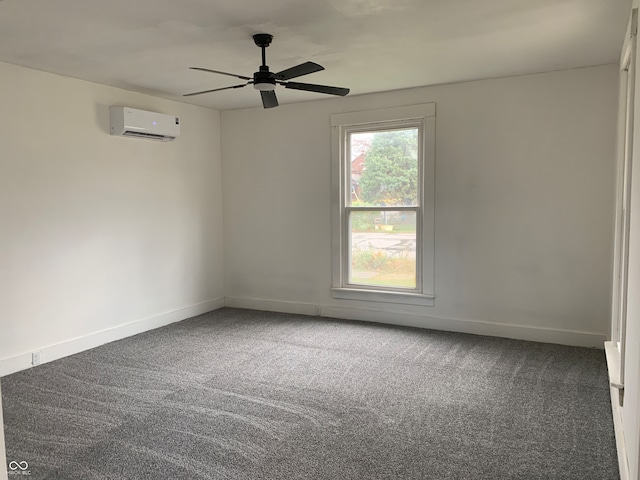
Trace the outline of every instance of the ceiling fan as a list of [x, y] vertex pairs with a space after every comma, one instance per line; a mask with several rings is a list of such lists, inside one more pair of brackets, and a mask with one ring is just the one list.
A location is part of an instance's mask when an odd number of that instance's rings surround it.
[[294, 89], [341, 96], [347, 95], [350, 90], [346, 88], [295, 82], [291, 82], [288, 80], [323, 70], [322, 66], [313, 62], [306, 62], [277, 73], [270, 72], [269, 68], [266, 64], [266, 55], [265, 50], [271, 43], [273, 36], [265, 33], [253, 35], [254, 42], [262, 51], [262, 64], [257, 72], [253, 73], [253, 78], [241, 75], [199, 67], [189, 67], [192, 69], [235, 77], [248, 82], [242, 84], [190, 93], [182, 96], [191, 96], [224, 90], [241, 88], [251, 84], [260, 92], [264, 108], [270, 108], [278, 106], [278, 102], [275, 92], [276, 85], [281, 85], [289, 89]]

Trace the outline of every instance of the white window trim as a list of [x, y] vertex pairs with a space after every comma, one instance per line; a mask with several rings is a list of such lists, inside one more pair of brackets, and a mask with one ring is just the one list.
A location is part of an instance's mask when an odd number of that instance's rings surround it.
[[636, 64], [638, 9], [634, 7], [628, 24], [620, 60], [620, 76], [617, 163], [614, 251], [614, 258], [612, 300], [612, 321], [611, 342], [604, 342], [611, 386], [619, 389], [618, 402], [621, 407], [624, 401], [625, 363], [629, 254], [629, 242], [631, 211], [631, 170], [634, 145], [633, 144]]
[[[435, 103], [336, 114], [331, 115], [332, 143], [332, 294], [333, 298], [377, 302], [406, 304], [424, 306], [433, 306], [435, 297], [434, 288], [434, 255], [435, 233], [434, 229], [435, 217], [434, 209], [435, 193]], [[420, 170], [422, 177], [421, 201], [422, 217], [417, 219], [417, 228], [421, 228], [422, 238], [422, 245], [416, 245], [417, 260], [421, 263], [417, 266], [421, 276], [417, 283], [418, 290], [405, 291], [393, 290], [368, 286], [360, 288], [355, 286], [347, 285], [344, 266], [347, 257], [345, 211], [347, 196], [347, 175], [346, 166], [342, 161], [344, 149], [343, 139], [346, 131], [355, 127], [369, 126], [375, 128], [377, 124], [406, 121], [420, 124], [422, 133], [422, 161]]]

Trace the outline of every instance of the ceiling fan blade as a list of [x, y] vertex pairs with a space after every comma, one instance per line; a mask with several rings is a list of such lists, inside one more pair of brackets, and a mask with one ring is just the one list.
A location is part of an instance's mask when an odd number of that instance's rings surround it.
[[293, 82], [282, 83], [287, 88], [296, 89], [300, 90], [343, 96], [347, 95], [350, 91], [350, 89], [346, 88], [330, 86]]
[[270, 108], [277, 107], [279, 104], [276, 96], [275, 91], [260, 91], [264, 108]]
[[209, 69], [200, 67], [188, 67], [191, 69], [208, 72], [213, 73], [221, 74], [234, 77], [241, 79], [248, 80], [253, 80], [251, 79], [253, 78], [244, 76], [226, 72], [214, 70]]
[[241, 88], [246, 86], [247, 85], [252, 82], [248, 82], [248, 83], [237, 85], [208, 90], [195, 92], [182, 95], [185, 97], [192, 96], [224, 90]]
[[282, 71], [278, 73], [274, 74], [275, 78], [279, 80], [287, 80], [319, 71], [324, 70], [324, 67], [320, 65], [313, 62], [305, 62], [305, 63], [298, 65]]

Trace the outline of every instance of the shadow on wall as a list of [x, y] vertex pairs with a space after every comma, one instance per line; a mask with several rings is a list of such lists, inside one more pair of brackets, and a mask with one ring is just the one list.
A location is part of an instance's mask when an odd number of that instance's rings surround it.
[[95, 109], [96, 117], [96, 121], [100, 129], [105, 133], [110, 134], [110, 124], [109, 105], [96, 104], [96, 111]]

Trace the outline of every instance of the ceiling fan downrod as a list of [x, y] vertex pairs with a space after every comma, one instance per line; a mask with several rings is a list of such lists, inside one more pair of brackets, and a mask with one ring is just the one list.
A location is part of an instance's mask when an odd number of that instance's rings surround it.
[[259, 68], [259, 71], [254, 73], [253, 85], [256, 90], [268, 92], [275, 90], [276, 83], [266, 63], [266, 48], [271, 44], [273, 37], [272, 35], [263, 33], [253, 35], [253, 38], [256, 45], [261, 48], [262, 58], [262, 64]]
[[266, 68], [266, 49], [271, 43], [273, 39], [273, 35], [263, 33], [253, 35], [254, 42], [257, 46], [261, 48], [262, 54], [262, 66]]

